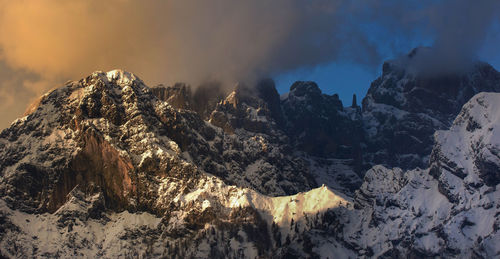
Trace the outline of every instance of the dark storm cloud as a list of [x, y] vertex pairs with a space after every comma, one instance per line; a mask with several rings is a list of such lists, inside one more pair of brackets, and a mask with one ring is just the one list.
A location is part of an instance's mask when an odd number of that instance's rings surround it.
[[444, 1], [435, 7], [430, 13], [430, 22], [436, 36], [434, 47], [440, 51], [465, 55], [470, 56], [475, 55], [483, 42], [493, 21], [499, 18], [500, 10], [500, 1], [492, 0], [479, 0], [475, 1], [463, 0], [456, 0], [452, 1]]

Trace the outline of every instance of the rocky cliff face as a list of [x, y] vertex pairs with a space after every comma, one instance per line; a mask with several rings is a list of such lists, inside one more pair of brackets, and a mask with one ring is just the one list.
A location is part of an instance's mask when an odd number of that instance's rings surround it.
[[382, 76], [373, 82], [366, 96], [363, 100], [363, 117], [366, 136], [365, 162], [369, 164], [382, 164], [407, 168], [426, 167], [428, 163], [433, 144], [433, 135], [436, 130], [447, 129], [464, 104], [474, 95], [480, 92], [500, 92], [500, 73], [488, 64], [478, 62], [471, 68], [457, 72], [432, 74], [420, 72], [416, 66], [420, 56], [426, 55], [432, 50], [424, 48], [417, 48], [406, 56], [384, 63]]
[[[351, 194], [361, 183], [362, 163], [361, 142], [363, 135], [361, 108], [355, 105], [351, 107], [343, 107], [337, 95], [330, 96], [322, 93], [316, 84], [312, 82], [298, 82], [292, 85], [290, 93], [280, 97], [271, 79], [264, 79], [252, 87], [241, 84], [236, 86], [234, 90], [223, 97], [207, 96], [213, 105], [209, 106], [201, 105], [204, 109], [195, 109], [196, 105], [199, 101], [195, 100], [196, 93], [205, 91], [206, 85], [196, 89], [192, 96], [189, 86], [178, 84], [172, 87], [165, 87], [153, 88], [153, 92], [159, 99], [176, 103], [180, 100], [186, 100], [187, 105], [175, 106], [179, 109], [194, 111], [212, 125], [222, 129], [226, 137], [235, 139], [239, 142], [243, 141], [242, 136], [253, 137], [258, 137], [266, 140], [266, 152], [271, 153], [272, 147], [281, 147], [276, 152], [283, 152], [294, 157], [296, 162], [294, 170], [306, 170], [318, 182], [325, 183], [330, 187]], [[249, 165], [248, 161], [240, 157], [235, 163]], [[269, 168], [256, 165], [263, 170], [268, 170]], [[274, 163], [282, 164], [277, 158]]]
[[497, 131], [499, 121], [498, 112], [499, 105], [498, 100], [500, 96], [498, 93], [482, 93], [473, 97], [463, 108], [448, 131], [438, 131], [435, 136], [436, 140], [436, 144], [431, 155], [431, 169], [430, 173], [439, 181], [442, 192], [452, 201], [459, 201], [462, 194], [457, 191], [464, 189], [472, 193], [483, 187], [488, 188], [493, 188], [500, 183], [500, 163], [499, 150], [500, 144]]
[[159, 99], [163, 101], [167, 102], [172, 106], [177, 109], [186, 109], [190, 110], [194, 109], [193, 104], [194, 106], [193, 96], [192, 98], [191, 88], [187, 84], [178, 83], [173, 86], [169, 87], [159, 86], [151, 88], [152, 93]]
[[202, 119], [207, 120], [209, 119], [211, 113], [219, 102], [224, 99], [227, 94], [222, 88], [220, 84], [216, 82], [208, 82], [200, 85], [193, 91], [190, 86], [183, 83], [178, 83], [173, 86], [168, 86], [166, 87], [162, 85], [152, 88], [151, 89], [152, 93], [159, 99], [167, 102], [175, 108], [180, 109], [185, 109], [195, 111]]
[[282, 108], [286, 123], [286, 131], [290, 137], [292, 142], [298, 149], [303, 151], [310, 155], [325, 158], [352, 159], [355, 170], [359, 171], [359, 166], [361, 162], [361, 149], [360, 145], [363, 135], [361, 115], [361, 111], [359, 107], [352, 107], [344, 108], [337, 94], [330, 96], [322, 93], [318, 86], [313, 82], [302, 82], [300, 81], [293, 84], [290, 89], [290, 92], [283, 96], [282, 101]]
[[[361, 144], [363, 133], [361, 108], [356, 105], [349, 107], [344, 107], [338, 96], [323, 94], [315, 82], [297, 82], [292, 85], [289, 92], [281, 98], [276, 89], [274, 83], [270, 78], [258, 82], [255, 86], [237, 85], [233, 91], [224, 96], [208, 96], [208, 100], [216, 100], [202, 110], [195, 107], [200, 100], [196, 100], [191, 93], [190, 87], [182, 84], [177, 84], [171, 87], [158, 87], [151, 90], [160, 99], [167, 102], [176, 108], [196, 111], [199, 115], [210, 114], [204, 118], [214, 125], [223, 129], [229, 134], [234, 134], [236, 129], [243, 129], [251, 132], [288, 138], [292, 148], [315, 157], [327, 158], [350, 159], [361, 165]], [[194, 92], [204, 91], [202, 87]]]
[[153, 204], [159, 179], [166, 177], [175, 177], [186, 182], [195, 181], [199, 174], [208, 173], [218, 176], [230, 183], [251, 187], [264, 193], [276, 195], [291, 194], [314, 187], [315, 183], [301, 163], [285, 155], [279, 143], [272, 144], [267, 136], [244, 134], [227, 136], [224, 131], [205, 122], [196, 113], [185, 110], [176, 110], [167, 102], [159, 101], [141, 81], [133, 75], [119, 70], [106, 73], [96, 73], [80, 81], [72, 83], [46, 94], [34, 112], [16, 122], [1, 134], [1, 156], [6, 158], [0, 164], [4, 184], [0, 188], [5, 200], [26, 201], [18, 206], [29, 206], [32, 211], [55, 211], [65, 202], [66, 196], [73, 188], [102, 190], [109, 206], [119, 209], [133, 209], [147, 208], [152, 211], [159, 209]]

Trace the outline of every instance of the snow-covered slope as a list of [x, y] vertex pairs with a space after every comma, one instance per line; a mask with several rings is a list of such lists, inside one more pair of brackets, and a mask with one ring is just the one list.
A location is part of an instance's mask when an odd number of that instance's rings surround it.
[[[223, 257], [269, 257], [273, 254], [285, 254], [287, 249], [281, 249], [275, 244], [287, 242], [297, 229], [307, 230], [305, 217], [313, 217], [328, 210], [341, 207], [352, 208], [350, 203], [335, 194], [325, 186], [291, 196], [271, 197], [260, 194], [252, 190], [224, 184], [220, 179], [212, 176], [202, 176], [197, 185], [189, 192], [176, 192], [175, 186], [181, 183], [165, 178], [160, 185], [161, 194], [156, 202], [162, 204], [172, 199], [175, 205], [163, 216], [155, 215], [148, 212], [122, 212], [98, 211], [99, 204], [103, 202], [99, 193], [88, 197], [76, 188], [69, 194], [66, 203], [53, 213], [32, 214], [11, 209], [4, 201], [0, 199], [0, 217], [2, 221], [1, 244], [0, 252], [3, 256], [12, 257], [84, 257], [89, 258], [102, 257], [106, 258], [127, 257], [185, 257], [206, 258], [210, 256]], [[304, 255], [308, 253], [299, 252]]]
[[357, 210], [347, 220], [345, 239], [369, 250], [372, 256], [403, 257], [410, 255], [418, 257], [431, 257], [436, 256], [474, 258], [492, 258], [500, 256], [500, 209], [499, 172], [500, 161], [496, 153], [500, 148], [500, 105], [500, 93], [480, 93], [467, 102], [449, 130], [438, 131], [435, 136], [436, 140], [431, 161], [431, 168], [424, 170], [419, 169], [405, 172], [399, 169], [388, 169], [382, 166], [376, 166], [367, 172], [363, 184], [357, 193], [355, 200]]
[[432, 161], [432, 165], [436, 175], [440, 175], [446, 172], [451, 173], [464, 180], [467, 185], [478, 186], [484, 184], [491, 187], [495, 186], [500, 183], [500, 143], [500, 136], [497, 125], [500, 124], [500, 93], [482, 93], [475, 96], [465, 105], [449, 130], [445, 131], [438, 131], [435, 136], [437, 143], [433, 153]]

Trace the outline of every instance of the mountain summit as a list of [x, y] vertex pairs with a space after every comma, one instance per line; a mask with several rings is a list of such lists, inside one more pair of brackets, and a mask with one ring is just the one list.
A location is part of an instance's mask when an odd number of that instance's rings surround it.
[[463, 70], [452, 70], [445, 73], [420, 73], [418, 69], [432, 52], [427, 48], [417, 48], [405, 56], [384, 63], [382, 75], [372, 83], [362, 103], [363, 111], [364, 130], [366, 135], [365, 163], [369, 165], [380, 164], [405, 168], [425, 168], [428, 164], [433, 144], [433, 135], [436, 130], [448, 129], [464, 104], [474, 95], [481, 92], [500, 92], [500, 73], [487, 63], [477, 62]]

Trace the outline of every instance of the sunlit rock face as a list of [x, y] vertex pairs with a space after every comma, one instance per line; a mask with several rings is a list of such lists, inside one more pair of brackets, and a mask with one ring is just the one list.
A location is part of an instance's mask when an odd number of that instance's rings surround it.
[[172, 107], [179, 109], [192, 109], [193, 102], [191, 90], [189, 86], [181, 83], [178, 83], [173, 86], [167, 87], [159, 86], [151, 89], [152, 93], [159, 99], [169, 103]]
[[[148, 187], [150, 183], [143, 178], [164, 175], [197, 175], [197, 170], [177, 157], [182, 152], [179, 146], [165, 135], [179, 136], [174, 126], [167, 132], [150, 131], [151, 128], [167, 123], [171, 108], [157, 102], [152, 96], [149, 89], [135, 75], [121, 71], [112, 71], [107, 73], [97, 72], [77, 82], [72, 82], [45, 95], [36, 110], [27, 116], [14, 122], [11, 127], [2, 132], [3, 156], [8, 157], [10, 153], [17, 153], [16, 157], [2, 162], [2, 171], [5, 183], [2, 187], [6, 199], [15, 203], [21, 200], [26, 200], [27, 210], [46, 211], [54, 212], [65, 202], [67, 194], [75, 188], [91, 193], [102, 192], [106, 201], [106, 206], [115, 210], [146, 208], [153, 210], [160, 209], [150, 204], [155, 195]], [[19, 189], [30, 190], [29, 195], [15, 191]], [[154, 160], [154, 168], [148, 168], [147, 164]]]
[[167, 102], [175, 108], [180, 109], [185, 109], [195, 111], [202, 119], [207, 120], [209, 119], [210, 115], [218, 103], [225, 98], [227, 94], [220, 84], [216, 82], [207, 82], [198, 86], [194, 89], [189, 85], [182, 83], [177, 83], [172, 86], [164, 86], [162, 85], [151, 88], [152, 93], [159, 99]]
[[[291, 194], [314, 187], [315, 183], [301, 162], [285, 155], [282, 149], [286, 148], [282, 142], [266, 135], [252, 135], [243, 130], [240, 135], [226, 136], [223, 130], [203, 121], [197, 113], [181, 108], [181, 98], [169, 98], [177, 107], [157, 99], [141, 80], [132, 74], [121, 71], [112, 71], [107, 73], [97, 72], [77, 82], [72, 82], [45, 95], [31, 114], [13, 123], [11, 127], [2, 132], [2, 161], [1, 166], [3, 178], [6, 185], [2, 186], [2, 192], [13, 201], [26, 199], [32, 210], [53, 212], [64, 203], [66, 195], [74, 188], [92, 191], [102, 191], [109, 206], [118, 209], [132, 209], [147, 208], [154, 211], [158, 209], [154, 203], [157, 186], [162, 177], [173, 177], [193, 182], [201, 172], [217, 175], [229, 183], [255, 188], [265, 194], [278, 195]], [[174, 90], [183, 96], [187, 89], [182, 86]]]
[[[313, 189], [316, 184], [304, 161], [291, 155], [286, 136], [280, 131], [266, 101], [239, 90], [221, 101], [213, 110], [230, 118], [231, 133], [204, 120], [189, 105], [189, 95], [184, 86], [155, 94], [168, 100], [160, 100], [136, 75], [118, 70], [106, 73], [97, 72], [82, 80], [69, 83], [44, 95], [27, 116], [18, 120], [1, 133], [0, 144], [2, 157], [0, 190], [2, 194], [1, 211], [3, 233], [0, 237], [2, 255], [11, 256], [32, 255], [46, 257], [76, 255], [88, 257], [102, 256], [107, 257], [139, 255], [164, 256], [175, 252], [180, 256], [228, 256], [234, 253], [268, 257], [274, 254], [287, 254], [288, 246], [281, 247], [287, 240], [288, 226], [294, 222], [303, 222], [303, 216], [324, 213], [329, 209], [350, 204], [326, 187], [304, 194], [278, 198], [271, 196], [292, 194]], [[205, 242], [217, 243], [216, 247], [205, 249]], [[39, 225], [50, 225], [44, 230], [35, 230]], [[249, 126], [255, 121], [262, 123], [262, 127]], [[28, 229], [19, 219], [31, 222]], [[279, 98], [275, 92], [274, 104], [279, 103]], [[274, 236], [269, 233], [272, 225]], [[134, 246], [138, 242], [146, 245]]]
[[427, 167], [433, 144], [433, 135], [436, 130], [447, 129], [464, 104], [473, 96], [480, 92], [500, 92], [500, 73], [488, 64], [479, 62], [473, 65], [458, 71], [452, 70], [441, 73], [429, 73], [421, 72], [421, 56], [428, 55], [431, 50], [424, 48], [417, 48], [406, 56], [384, 63], [382, 75], [374, 81], [368, 91], [367, 95], [363, 100], [363, 117], [366, 136], [365, 162], [369, 164], [381, 164], [406, 168]]

